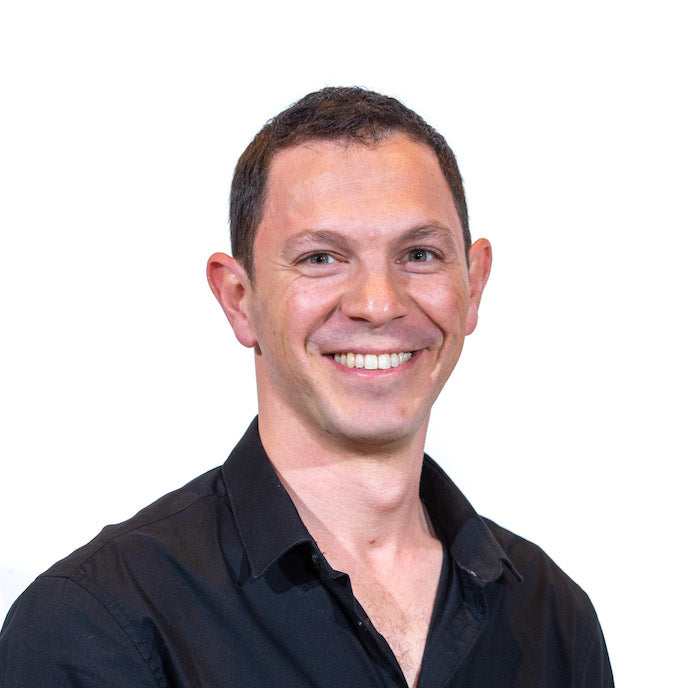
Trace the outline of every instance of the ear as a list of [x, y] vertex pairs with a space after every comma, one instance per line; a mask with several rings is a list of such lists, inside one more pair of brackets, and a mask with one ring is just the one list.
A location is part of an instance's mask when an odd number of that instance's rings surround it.
[[489, 241], [485, 239], [478, 239], [471, 247], [469, 253], [469, 267], [468, 272], [469, 294], [469, 303], [466, 327], [466, 334], [471, 334], [476, 328], [478, 317], [478, 310], [482, 294], [490, 273], [492, 261], [492, 250]]
[[207, 266], [207, 278], [211, 289], [221, 306], [233, 329], [237, 340], [243, 345], [250, 348], [254, 347], [257, 341], [249, 310], [250, 298], [252, 294], [252, 286], [244, 268], [237, 260], [223, 253], [215, 253], [209, 258]]

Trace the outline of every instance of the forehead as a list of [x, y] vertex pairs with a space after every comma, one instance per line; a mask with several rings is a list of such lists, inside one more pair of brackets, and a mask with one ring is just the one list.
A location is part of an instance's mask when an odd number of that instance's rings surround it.
[[460, 232], [460, 223], [451, 193], [433, 149], [401, 133], [393, 133], [378, 142], [369, 145], [356, 142], [316, 140], [305, 142], [278, 152], [273, 159], [269, 173], [262, 219], [257, 231], [256, 244], [287, 240], [291, 233], [309, 228], [347, 230], [358, 236], [363, 232], [383, 231], [387, 234], [406, 231], [410, 226], [426, 223], [442, 224]]

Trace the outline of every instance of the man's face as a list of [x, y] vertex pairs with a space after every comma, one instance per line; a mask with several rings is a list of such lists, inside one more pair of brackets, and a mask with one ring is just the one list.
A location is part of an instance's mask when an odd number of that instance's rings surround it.
[[484, 281], [472, 298], [460, 223], [451, 194], [433, 150], [399, 133], [374, 146], [314, 140], [277, 153], [270, 169], [263, 217], [254, 240], [254, 282], [248, 286], [244, 303], [255, 342], [259, 404], [289, 423], [299, 425], [325, 443], [369, 446], [406, 441], [424, 429], [432, 405], [459, 358], [465, 336], [475, 325], [475, 313]]

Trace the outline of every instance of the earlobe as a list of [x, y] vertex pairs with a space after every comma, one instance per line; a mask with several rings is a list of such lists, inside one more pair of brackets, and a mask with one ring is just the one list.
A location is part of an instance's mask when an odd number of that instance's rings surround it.
[[466, 327], [466, 334], [472, 333], [476, 328], [478, 317], [478, 310], [482, 294], [490, 274], [492, 259], [492, 250], [489, 241], [485, 239], [478, 239], [471, 247], [469, 254], [469, 269], [468, 273], [469, 293], [469, 303]]
[[220, 304], [234, 331], [237, 340], [243, 345], [249, 348], [253, 348], [257, 342], [249, 310], [250, 297], [252, 289], [250, 281], [244, 268], [237, 260], [223, 253], [215, 253], [209, 258], [207, 266], [207, 277], [211, 290]]

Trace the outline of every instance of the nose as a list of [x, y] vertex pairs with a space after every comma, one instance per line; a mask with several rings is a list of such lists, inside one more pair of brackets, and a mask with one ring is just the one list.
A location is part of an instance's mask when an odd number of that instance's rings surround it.
[[343, 314], [352, 319], [366, 321], [375, 327], [379, 327], [399, 317], [403, 316], [406, 312], [403, 295], [403, 286], [391, 268], [380, 267], [363, 269], [354, 278], [347, 288], [341, 302], [341, 309]]

